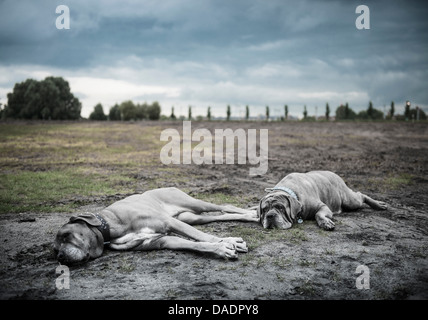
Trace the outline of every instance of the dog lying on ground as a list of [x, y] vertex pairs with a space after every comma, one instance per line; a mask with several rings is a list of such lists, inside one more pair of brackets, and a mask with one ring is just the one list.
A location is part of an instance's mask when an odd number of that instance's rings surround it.
[[[110, 248], [117, 250], [146, 250], [161, 249], [190, 250], [211, 253], [218, 257], [229, 258], [237, 258], [237, 252], [247, 252], [247, 247], [242, 238], [229, 237], [225, 238], [219, 238], [200, 231], [190, 225], [202, 224], [217, 221], [237, 221], [258, 222], [256, 210], [241, 209], [230, 205], [217, 205], [195, 199], [176, 188], [161, 188], [130, 196], [114, 203], [98, 213], [89, 213], [71, 217], [69, 222], [62, 226], [56, 236], [54, 243], [54, 250], [60, 263], [67, 264], [74, 264], [84, 262], [102, 256], [104, 244], [109, 244]], [[221, 212], [223, 215], [199, 215], [204, 212]], [[170, 235], [171, 232], [191, 239], [192, 240]]]
[[292, 173], [283, 178], [275, 187], [267, 190], [269, 193], [262, 198], [257, 209], [260, 222], [264, 228], [275, 228], [286, 229], [291, 228], [294, 223], [309, 219], [315, 219], [318, 225], [325, 230], [333, 230], [335, 226], [334, 222], [331, 220], [334, 213], [339, 213], [343, 211], [357, 210], [367, 204], [372, 208], [378, 210], [387, 210], [387, 204], [383, 202], [374, 200], [368, 196], [359, 192], [355, 192], [346, 186], [345, 182], [335, 173], [328, 171], [313, 171], [306, 173]]

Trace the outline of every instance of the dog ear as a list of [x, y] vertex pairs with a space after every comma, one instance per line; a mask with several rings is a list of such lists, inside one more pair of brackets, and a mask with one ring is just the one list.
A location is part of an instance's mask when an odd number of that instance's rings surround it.
[[258, 205], [257, 208], [257, 215], [259, 219], [259, 221], [261, 224], [264, 217], [263, 213], [262, 212], [262, 205], [266, 198], [266, 196], [264, 197], [260, 200]]
[[292, 197], [287, 197], [289, 201], [290, 207], [290, 211], [292, 219], [295, 220], [298, 216], [298, 215], [302, 210], [302, 206], [301, 202], [297, 200]]
[[76, 216], [72, 216], [69, 221], [69, 222], [73, 222], [81, 220], [94, 227], [101, 226], [101, 221], [95, 217], [96, 216], [90, 213], [86, 213]]

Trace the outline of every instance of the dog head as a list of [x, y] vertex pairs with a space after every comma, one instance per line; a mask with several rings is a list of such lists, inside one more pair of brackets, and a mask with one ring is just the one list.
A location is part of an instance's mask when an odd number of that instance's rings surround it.
[[100, 221], [90, 214], [85, 214], [75, 217], [71, 217], [69, 222], [61, 227], [56, 236], [54, 243], [54, 250], [58, 261], [62, 264], [70, 265], [87, 262], [89, 259], [101, 256], [104, 244], [102, 234], [94, 227], [101, 225]]
[[277, 228], [282, 229], [287, 229], [291, 228], [298, 218], [299, 214], [302, 210], [302, 206], [300, 202], [284, 192], [280, 191], [273, 191], [261, 199], [258, 208], [258, 213], [260, 222], [265, 229]]

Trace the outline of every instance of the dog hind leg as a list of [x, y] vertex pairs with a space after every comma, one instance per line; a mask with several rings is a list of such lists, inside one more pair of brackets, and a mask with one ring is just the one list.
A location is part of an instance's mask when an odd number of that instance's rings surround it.
[[387, 208], [387, 204], [384, 202], [372, 199], [372, 198], [366, 195], [362, 194], [363, 198], [364, 198], [364, 202], [370, 206], [372, 208], [376, 210], [386, 210]]
[[218, 215], [203, 215], [195, 214], [191, 212], [182, 212], [175, 218], [190, 225], [198, 225], [203, 224], [220, 221], [232, 221], [255, 222], [259, 222], [255, 211], [244, 214], [237, 214], [229, 213]]
[[368, 205], [372, 208], [378, 210], [386, 210], [388, 205], [384, 202], [375, 200], [368, 196], [360, 192], [355, 192], [350, 189], [348, 189], [347, 195], [344, 197], [345, 199], [342, 204], [342, 208], [346, 210], [356, 210], [362, 208], [364, 203]]

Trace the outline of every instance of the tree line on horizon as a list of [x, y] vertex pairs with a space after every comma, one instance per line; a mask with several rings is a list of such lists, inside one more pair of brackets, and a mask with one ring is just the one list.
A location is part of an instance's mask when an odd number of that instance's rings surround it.
[[128, 121], [133, 120], [135, 121], [147, 119], [150, 120], [160, 120], [161, 108], [160, 104], [156, 101], [151, 104], [147, 104], [146, 102], [142, 104], [135, 104], [130, 100], [121, 103], [120, 105], [116, 104], [110, 108], [108, 115], [104, 114], [103, 108], [101, 103], [99, 103], [94, 107], [94, 111], [89, 115], [89, 120], [96, 120], [100, 121], [104, 120], [117, 121]]
[[[7, 93], [8, 103], [5, 107], [0, 109], [0, 118], [5, 119], [61, 120], [77, 120], [82, 118], [80, 114], [82, 106], [79, 100], [70, 91], [69, 83], [61, 77], [48, 77], [40, 81], [29, 79], [15, 85], [12, 93]], [[152, 103], [135, 104], [131, 99], [110, 107], [108, 114], [104, 113], [103, 106], [98, 102], [88, 119], [100, 121], [107, 120], [113, 121], [148, 120], [173, 120], [177, 119], [172, 106], [170, 117], [161, 114], [161, 105], [156, 101]], [[357, 113], [347, 104], [338, 106], [335, 112], [335, 120], [387, 120], [427, 120], [425, 112], [417, 106], [414, 109], [410, 108], [410, 102], [406, 102], [404, 114], [399, 116], [395, 112], [395, 105], [392, 101], [387, 115], [373, 107], [373, 103], [370, 101], [367, 109]], [[302, 121], [313, 121], [317, 120], [315, 116], [309, 116], [304, 104]], [[329, 103], [326, 103], [325, 113], [321, 118], [327, 121], [331, 120]], [[278, 118], [282, 121], [289, 120], [288, 105], [284, 105], [284, 113]], [[231, 107], [227, 104], [226, 111], [226, 121], [231, 120]], [[206, 120], [212, 120], [211, 107], [208, 105]], [[265, 112], [266, 120], [270, 121], [270, 108], [266, 105]], [[245, 114], [245, 120], [250, 120], [250, 109], [247, 104]], [[192, 121], [192, 106], [188, 106], [188, 119]], [[198, 115], [195, 120], [203, 120], [205, 117]], [[187, 117], [181, 116], [179, 118], [183, 120]]]
[[[382, 119], [391, 120], [393, 119], [398, 120], [427, 120], [427, 116], [423, 110], [417, 106], [415, 109], [411, 109], [409, 101], [406, 102], [404, 115], [395, 114], [395, 106], [394, 102], [391, 102], [391, 107], [386, 116], [385, 117], [383, 112], [373, 107], [373, 104], [370, 100], [367, 110], [363, 110], [357, 113], [352, 109], [350, 108], [348, 103], [338, 106], [335, 112], [335, 120], [384, 120]], [[303, 113], [303, 117], [300, 121], [315, 121], [317, 120], [315, 116], [309, 116], [306, 106], [304, 104]], [[331, 118], [330, 114], [331, 110], [327, 102], [324, 116], [318, 117], [329, 122]], [[280, 121], [288, 120], [289, 116], [288, 105], [284, 105], [284, 115], [279, 117]], [[231, 120], [231, 110], [230, 105], [227, 105], [226, 112], [226, 121]], [[270, 109], [267, 105], [265, 111], [266, 120], [270, 121]], [[250, 118], [249, 106], [246, 104], [245, 120], [249, 120]], [[192, 120], [192, 106], [188, 106], [188, 120]], [[207, 110], [206, 120], [211, 120], [211, 107], [209, 106]], [[172, 107], [171, 115], [169, 118], [173, 120], [177, 118], [174, 113], [174, 107]], [[203, 120], [203, 116], [198, 116], [195, 120]], [[181, 115], [181, 119], [185, 119], [187, 118]]]

